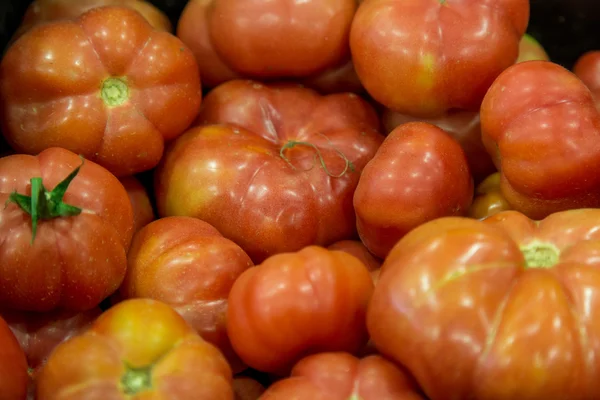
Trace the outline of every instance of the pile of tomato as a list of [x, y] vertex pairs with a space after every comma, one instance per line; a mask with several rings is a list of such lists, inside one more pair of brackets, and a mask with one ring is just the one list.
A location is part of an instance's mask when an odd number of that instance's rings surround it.
[[0, 318], [0, 400], [515, 400], [599, 400], [600, 394], [600, 50], [583, 54], [572, 71], [552, 62], [540, 44], [526, 33], [530, 15], [529, 0], [271, 0], [189, 0], [176, 26], [152, 4], [141, 0], [34, 0], [0, 61], [0, 125], [5, 146], [0, 161]]

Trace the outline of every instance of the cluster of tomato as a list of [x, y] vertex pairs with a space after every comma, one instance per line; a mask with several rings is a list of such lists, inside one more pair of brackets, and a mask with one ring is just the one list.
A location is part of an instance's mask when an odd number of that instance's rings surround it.
[[190, 0], [175, 28], [157, 8], [141, 0], [34, 0], [0, 63], [0, 122], [7, 149], [0, 164], [0, 302], [0, 400], [170, 399], [177, 400], [468, 400], [586, 400], [600, 397], [600, 51], [583, 55], [572, 72], [550, 61], [540, 44], [525, 34], [529, 19], [529, 0], [330, 0], [294, 1]]

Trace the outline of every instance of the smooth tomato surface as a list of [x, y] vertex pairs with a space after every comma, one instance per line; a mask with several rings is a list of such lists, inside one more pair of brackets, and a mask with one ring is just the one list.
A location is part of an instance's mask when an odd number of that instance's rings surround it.
[[399, 126], [388, 135], [374, 157], [365, 167], [354, 194], [354, 203], [357, 219], [357, 229], [362, 242], [375, 255], [384, 259], [390, 250], [402, 236], [419, 225], [432, 219], [445, 216], [466, 214], [473, 197], [473, 183], [465, 154], [459, 143], [448, 133], [431, 124], [423, 122], [411, 122]]
[[586, 52], [578, 59], [573, 68], [573, 72], [585, 83], [592, 92], [595, 98], [597, 107], [600, 111], [600, 50]]
[[372, 340], [381, 353], [407, 367], [431, 400], [464, 399], [492, 400], [509, 399], [536, 399], [579, 400], [599, 398], [600, 345], [600, 274], [598, 254], [600, 250], [600, 209], [581, 209], [555, 213], [541, 221], [533, 221], [517, 211], [504, 211], [481, 221], [458, 217], [442, 218], [422, 225], [404, 237], [394, 248], [386, 260], [368, 310], [367, 321]]
[[481, 108], [482, 137], [484, 144], [501, 173], [500, 186], [502, 193], [512, 208], [522, 212], [532, 218], [540, 219], [556, 211], [586, 207], [600, 207], [600, 176], [597, 172], [600, 168], [600, 113], [596, 108], [590, 91], [578, 77], [557, 64], [545, 61], [530, 61], [513, 65], [501, 74], [487, 93]]
[[384, 138], [378, 131], [379, 121], [373, 108], [358, 96], [348, 93], [323, 96], [312, 90], [295, 85], [266, 85], [251, 81], [238, 80], [226, 83], [213, 90], [206, 98], [195, 127], [176, 140], [166, 153], [164, 160], [156, 171], [155, 191], [159, 214], [163, 216], [179, 215], [196, 217], [211, 224], [225, 236], [241, 246], [257, 264], [273, 254], [297, 250], [313, 244], [326, 246], [336, 241], [356, 237], [355, 218], [352, 199], [362, 168], [372, 158]]
[[299, 361], [292, 370], [290, 377], [279, 381], [270, 386], [260, 400], [352, 400], [356, 399], [365, 400], [424, 400], [413, 380], [391, 362], [378, 355], [373, 355], [360, 359], [350, 354], [337, 352], [338, 353], [322, 353], [309, 356]]
[[374, 282], [376, 282], [379, 275], [379, 271], [382, 263], [382, 260], [373, 255], [360, 240], [341, 240], [327, 247], [330, 250], [336, 250], [343, 251], [356, 257], [365, 265], [370, 272]]
[[233, 400], [232, 377], [231, 369], [218, 349], [198, 336], [179, 314], [162, 302], [146, 299], [134, 299], [119, 303], [103, 313], [87, 331], [58, 345], [38, 375], [37, 396], [38, 400], [85, 400], [89, 399], [120, 400], [168, 399], [189, 400], [207, 399], [216, 400]]
[[495, 172], [482, 181], [477, 187], [475, 191], [475, 195], [472, 203], [469, 209], [468, 216], [477, 219], [483, 219], [502, 211], [511, 210], [510, 206], [504, 197], [500, 189], [500, 172]]
[[16, 338], [3, 318], [0, 315], [0, 400], [25, 400], [27, 395], [28, 377], [27, 369], [28, 369], [26, 357]]
[[229, 292], [235, 280], [247, 269], [253, 265], [248, 255], [237, 245], [230, 240], [223, 237], [216, 229], [206, 222], [190, 217], [167, 217], [154, 221], [145, 227], [134, 236], [128, 256], [128, 270], [119, 292], [120, 298], [150, 298], [167, 303], [177, 311], [204, 339], [217, 346], [228, 359], [235, 372], [242, 370], [244, 366], [234, 352], [227, 336], [225, 319]]
[[19, 152], [36, 154], [48, 147], [64, 147], [102, 165], [118, 176], [130, 175], [153, 168], [159, 161], [163, 153], [164, 142], [181, 134], [196, 117], [201, 101], [201, 87], [196, 63], [192, 54], [182, 42], [172, 34], [154, 29], [137, 11], [123, 7], [103, 7], [90, 10], [73, 21], [67, 20], [35, 26], [22, 35], [7, 51], [0, 64], [0, 120], [3, 132], [9, 144]]
[[316, 246], [309, 246], [298, 252], [281, 254], [270, 257], [261, 264], [244, 272], [235, 282], [230, 292], [227, 316], [227, 330], [234, 349], [249, 366], [262, 371], [285, 376], [296, 362], [305, 355], [326, 351], [344, 351], [355, 353], [362, 349], [368, 339], [365, 324], [365, 312], [373, 290], [373, 282], [368, 270], [360, 260], [342, 251], [332, 251]]
[[420, 117], [434, 117], [453, 109], [477, 111], [488, 88], [499, 74], [517, 60], [520, 40], [527, 27], [529, 18], [529, 0], [427, 0], [417, 1], [395, 0], [367, 0], [361, 4], [352, 23], [350, 35], [350, 46], [355, 69], [366, 90], [376, 100], [388, 108], [403, 114]]

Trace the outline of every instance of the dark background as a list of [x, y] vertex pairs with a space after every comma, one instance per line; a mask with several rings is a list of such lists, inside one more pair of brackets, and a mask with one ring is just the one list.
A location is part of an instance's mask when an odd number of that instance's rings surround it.
[[[544, 47], [553, 61], [570, 69], [579, 56], [588, 50], [600, 50], [600, 0], [531, 0], [531, 15], [529, 29], [529, 33], [537, 39]], [[0, 0], [0, 49], [4, 49], [10, 37], [17, 27], [25, 11], [31, 0]], [[188, 0], [149, 0], [168, 15], [175, 26], [178, 18]]]

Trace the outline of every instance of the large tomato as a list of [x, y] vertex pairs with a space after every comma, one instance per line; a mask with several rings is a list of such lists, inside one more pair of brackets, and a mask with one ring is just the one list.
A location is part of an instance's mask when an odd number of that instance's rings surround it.
[[504, 211], [482, 221], [457, 217], [441, 218], [418, 227], [401, 240], [386, 259], [368, 311], [367, 321], [372, 340], [381, 352], [410, 370], [431, 400], [489, 400], [522, 399], [584, 400], [600, 398], [600, 314], [600, 209], [580, 209], [555, 213], [540, 221], [533, 221], [517, 211]]
[[119, 177], [150, 169], [157, 164], [163, 153], [164, 141], [175, 138], [188, 127], [197, 114], [201, 100], [200, 81], [194, 56], [181, 41], [170, 33], [156, 30], [135, 10], [119, 7], [103, 7], [90, 10], [73, 21], [63, 21], [35, 26], [22, 35], [7, 51], [0, 65], [0, 119], [4, 135], [11, 146], [20, 152], [34, 154], [53, 146], [66, 148], [102, 165]]
[[384, 258], [399, 239], [412, 229], [429, 220], [444, 216], [466, 214], [473, 197], [473, 182], [464, 151], [456, 140], [443, 130], [431, 124], [423, 122], [411, 122], [399, 126], [388, 135], [374, 157], [366, 166], [361, 176], [354, 195], [354, 205], [356, 213], [358, 233], [365, 246], [376, 256]]
[[580, 56], [574, 66], [573, 71], [588, 87], [592, 92], [595, 97], [597, 107], [600, 111], [600, 50], [590, 51]]
[[0, 316], [0, 400], [25, 400], [27, 395], [28, 377], [28, 369], [26, 357], [16, 338], [3, 318]]
[[309, 246], [296, 253], [279, 254], [271, 257], [258, 266], [246, 270], [235, 282], [230, 293], [227, 314], [227, 329], [232, 345], [242, 360], [255, 369], [283, 376], [288, 373], [293, 364], [306, 355], [323, 351], [346, 351], [354, 353], [362, 350], [368, 339], [365, 323], [365, 312], [373, 290], [373, 282], [368, 270], [361, 261], [343, 251], [332, 251], [316, 246]]
[[488, 88], [500, 73], [515, 62], [518, 56], [520, 40], [528, 25], [529, 13], [529, 0], [464, 0], [456, 1], [434, 0], [409, 1], [403, 0], [366, 0], [360, 5], [352, 24], [350, 38], [352, 57], [356, 71], [365, 88], [373, 98], [387, 107], [403, 114], [421, 117], [436, 116], [453, 109], [477, 111]]
[[482, 136], [484, 144], [501, 172], [500, 185], [502, 193], [511, 207], [533, 218], [539, 219], [559, 210], [587, 207], [600, 207], [600, 144], [600, 112], [596, 109], [593, 98], [588, 88], [573, 74], [559, 65], [545, 61], [530, 61], [513, 65], [501, 74], [485, 96], [481, 111]]
[[290, 377], [279, 381], [270, 386], [260, 399], [265, 400], [356, 400], [424, 400], [413, 379], [391, 362], [378, 355], [374, 355], [359, 359], [349, 353], [321, 353], [309, 356], [301, 360], [294, 366]]
[[120, 179], [120, 180], [127, 192], [132, 205], [134, 221], [134, 232], [136, 232], [143, 227], [154, 220], [155, 218], [154, 210], [146, 188], [142, 184], [138, 179], [133, 176], [128, 176]]
[[234, 352], [227, 336], [225, 319], [229, 292], [234, 282], [240, 274], [253, 265], [248, 255], [236, 244], [222, 236], [214, 227], [203, 221], [189, 217], [167, 217], [155, 221], [146, 226], [134, 236], [128, 256], [128, 266], [127, 273], [119, 291], [120, 298], [150, 298], [167, 303], [183, 316], [190, 325], [206, 340], [217, 346], [227, 358], [235, 372], [242, 370], [244, 366]]
[[376, 113], [368, 103], [355, 95], [347, 93], [322, 96], [311, 90], [295, 85], [265, 85], [251, 81], [236, 80], [228, 82], [214, 89], [205, 100], [197, 122], [204, 126], [195, 127], [176, 140], [157, 169], [155, 186], [158, 209], [161, 216], [182, 215], [196, 217], [213, 225], [226, 237], [240, 245], [256, 263], [276, 253], [298, 250], [310, 244], [329, 245], [336, 241], [355, 237], [356, 229], [352, 197], [364, 165], [372, 158], [384, 137], [378, 131], [379, 121]]
[[187, 4], [178, 22], [177, 34], [192, 50], [196, 57], [204, 84], [210, 88], [231, 79], [245, 77], [260, 79], [277, 78], [299, 78], [317, 74], [330, 68], [342, 66], [349, 57], [348, 38], [351, 22], [357, 7], [357, 0], [306, 0], [302, 1], [288, 0], [267, 1], [257, 0], [191, 0]]
[[37, 390], [37, 400], [77, 400], [100, 399], [107, 400], [158, 399], [197, 400], [201, 399], [220, 400], [233, 400], [233, 394], [231, 369], [218, 349], [201, 338], [174, 310], [164, 303], [147, 299], [132, 299], [118, 304], [103, 313], [85, 332], [62, 343], [57, 346], [38, 375]]
[[57, 308], [76, 310], [87, 310], [96, 306], [119, 287], [127, 269], [126, 255], [133, 233], [133, 217], [131, 203], [123, 186], [116, 177], [100, 166], [90, 161], [83, 161], [75, 154], [62, 148], [52, 148], [41, 152], [38, 156], [24, 155], [12, 155], [0, 159], [0, 203], [7, 205], [0, 208], [0, 240], [3, 244], [0, 253], [0, 307], [33, 311], [47, 311]]

